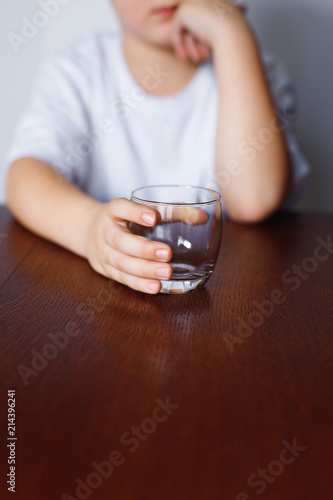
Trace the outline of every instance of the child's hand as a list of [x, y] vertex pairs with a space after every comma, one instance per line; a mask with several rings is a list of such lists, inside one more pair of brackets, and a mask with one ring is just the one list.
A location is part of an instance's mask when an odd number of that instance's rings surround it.
[[174, 38], [173, 36], [174, 49], [178, 57], [182, 59], [189, 59], [198, 64], [211, 58], [215, 42], [218, 38], [223, 28], [223, 20], [231, 14], [241, 17], [245, 9], [243, 6], [237, 6], [230, 0], [187, 0], [179, 6], [174, 23]]
[[172, 249], [167, 245], [162, 243], [150, 241], [142, 236], [134, 235], [128, 230], [128, 221], [147, 227], [155, 226], [157, 215], [155, 211], [142, 205], [123, 198], [112, 200], [109, 204], [102, 205], [98, 211], [88, 231], [86, 242], [88, 260], [94, 270], [105, 276], [128, 286], [136, 290], [152, 294], [158, 293], [162, 287], [159, 279], [169, 279], [172, 275], [172, 266], [166, 263], [172, 259]]

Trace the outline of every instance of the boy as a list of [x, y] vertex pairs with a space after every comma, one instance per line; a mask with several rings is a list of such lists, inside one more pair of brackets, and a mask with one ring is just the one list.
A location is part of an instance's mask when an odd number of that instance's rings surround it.
[[[155, 212], [126, 199], [134, 188], [150, 184], [177, 184], [206, 185], [216, 178], [228, 216], [241, 223], [255, 223], [267, 218], [294, 193], [295, 187], [305, 176], [307, 169], [295, 141], [286, 134], [287, 144], [282, 129], [290, 119], [291, 105], [287, 79], [279, 79], [274, 97], [283, 115], [280, 124], [266, 80], [254, 37], [240, 9], [229, 0], [113, 0], [123, 31], [122, 36], [102, 35], [92, 37], [61, 53], [51, 63], [45, 64], [28, 112], [20, 124], [9, 158], [7, 193], [8, 206], [19, 221], [34, 232], [86, 258], [97, 272], [139, 291], [155, 294], [162, 288], [159, 279], [171, 278], [171, 249], [166, 245], [133, 235], [128, 230], [128, 221], [148, 226], [155, 225]], [[271, 75], [276, 70], [268, 60]]]

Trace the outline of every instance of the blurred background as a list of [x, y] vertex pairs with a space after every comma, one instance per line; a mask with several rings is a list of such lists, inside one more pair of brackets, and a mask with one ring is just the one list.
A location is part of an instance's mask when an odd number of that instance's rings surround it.
[[[248, 16], [262, 47], [276, 55], [284, 64], [296, 86], [298, 95], [299, 119], [298, 136], [305, 154], [312, 168], [311, 177], [304, 195], [298, 205], [301, 210], [333, 210], [333, 60], [330, 55], [333, 48], [333, 0], [245, 0], [249, 8]], [[1, 0], [0, 39], [0, 59], [1, 63], [0, 98], [0, 203], [4, 202], [4, 176], [1, 168], [13, 130], [27, 102], [39, 62], [58, 48], [93, 31], [118, 30], [118, 24], [109, 0], [56, 0], [59, 6], [59, 12], [53, 17], [49, 17], [45, 25], [15, 52], [7, 36], [11, 33], [20, 35], [25, 18], [31, 21], [37, 12], [41, 10], [40, 4], [48, 0]]]

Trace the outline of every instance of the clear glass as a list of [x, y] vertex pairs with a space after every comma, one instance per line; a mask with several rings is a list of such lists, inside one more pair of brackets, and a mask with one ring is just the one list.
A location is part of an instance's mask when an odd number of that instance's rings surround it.
[[170, 263], [173, 269], [173, 276], [168, 280], [160, 280], [162, 285], [161, 293], [185, 293], [203, 286], [212, 274], [218, 257], [222, 235], [222, 214], [221, 197], [219, 193], [205, 188], [188, 186], [174, 186], [150, 186], [137, 189], [131, 193], [131, 200], [153, 209], [158, 213], [158, 219], [155, 227], [146, 227], [133, 223], [129, 223], [129, 228], [132, 233], [146, 237], [150, 240], [165, 243], [171, 247], [173, 254]]

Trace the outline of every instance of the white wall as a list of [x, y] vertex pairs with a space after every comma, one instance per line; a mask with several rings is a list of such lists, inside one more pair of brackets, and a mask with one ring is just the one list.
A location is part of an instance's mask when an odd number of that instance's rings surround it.
[[0, 0], [0, 61], [1, 65], [0, 88], [0, 205], [5, 199], [5, 184], [2, 166], [6, 152], [13, 130], [26, 104], [33, 85], [35, 73], [40, 60], [50, 54], [56, 49], [70, 42], [95, 30], [118, 29], [118, 25], [109, 0], [58, 0], [65, 4], [59, 7], [59, 11], [53, 18], [49, 17], [48, 23], [25, 45], [18, 46], [18, 53], [15, 52], [8, 38], [9, 32], [20, 34], [24, 25], [23, 17], [31, 21], [34, 15], [41, 10], [39, 3], [47, 2], [47, 0], [20, 0], [10, 1]]
[[[297, 87], [299, 96], [300, 122], [299, 135], [305, 152], [312, 166], [312, 174], [308, 189], [299, 207], [311, 209], [333, 209], [333, 65], [331, 54], [333, 47], [333, 0], [248, 0], [250, 20], [256, 28], [260, 42], [283, 60]], [[117, 22], [110, 7], [110, 0], [61, 0], [66, 4], [59, 7], [59, 12], [25, 45], [20, 47], [16, 55], [7, 37], [9, 32], [20, 33], [23, 25], [23, 17], [30, 19], [40, 10], [39, 3], [47, 0], [16, 0], [12, 2], [1, 0], [0, 31], [0, 59], [1, 63], [0, 92], [0, 168], [15, 124], [26, 103], [32, 85], [35, 72], [40, 59], [71, 40], [98, 29], [117, 29]], [[4, 181], [0, 171], [0, 202], [4, 200]]]
[[312, 173], [309, 185], [300, 206], [304, 208], [333, 210], [333, 26], [333, 0], [249, 0], [250, 10], [250, 17], [256, 27], [259, 38], [263, 45], [281, 58], [297, 87], [300, 119], [299, 134], [304, 151], [312, 166]]

